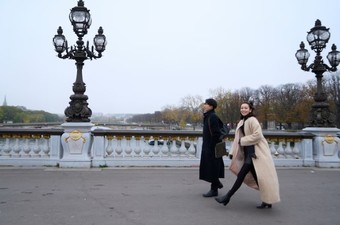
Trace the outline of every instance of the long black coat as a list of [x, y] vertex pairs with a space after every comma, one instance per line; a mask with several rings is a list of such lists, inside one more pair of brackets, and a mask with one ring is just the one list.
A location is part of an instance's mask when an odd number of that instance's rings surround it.
[[221, 135], [220, 130], [221, 124], [220, 120], [216, 114], [214, 110], [212, 110], [205, 113], [204, 112], [203, 129], [203, 140], [199, 172], [199, 179], [209, 182], [213, 182], [215, 180], [219, 178], [224, 178], [224, 163], [222, 158], [215, 158], [215, 147], [216, 143], [220, 142], [220, 137]]

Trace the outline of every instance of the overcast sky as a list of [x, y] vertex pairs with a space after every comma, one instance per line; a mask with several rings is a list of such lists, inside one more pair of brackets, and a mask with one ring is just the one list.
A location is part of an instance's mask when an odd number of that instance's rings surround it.
[[[310, 62], [315, 56], [306, 41], [306, 34], [314, 25], [316, 19], [320, 19], [323, 25], [330, 28], [331, 36], [330, 41], [323, 53], [325, 60], [333, 42], [340, 47], [340, 0], [334, 0], [185, 0], [85, 0], [85, 5], [90, 11], [92, 18], [92, 25], [84, 40], [91, 42], [101, 25], [109, 42], [102, 58], [95, 60], [86, 60], [83, 72], [83, 79], [86, 84], [89, 106], [94, 113], [152, 113], [168, 105], [178, 106], [182, 97], [198, 95], [208, 98], [211, 90], [221, 87], [227, 90], [236, 90], [246, 87], [257, 89], [262, 85], [270, 85], [274, 87], [288, 83], [302, 83], [315, 78], [312, 72], [303, 72], [298, 64], [294, 55], [302, 40], [311, 54]], [[77, 39], [68, 17], [71, 8], [77, 5], [77, 0], [36, 0], [24, 1], [0, 0], [1, 51], [0, 72], [0, 104], [6, 96], [8, 105], [21, 106], [31, 109], [63, 114], [64, 110], [69, 104], [73, 83], [76, 77], [75, 60], [63, 59], [57, 58], [52, 39], [61, 25], [69, 45], [74, 45]]]

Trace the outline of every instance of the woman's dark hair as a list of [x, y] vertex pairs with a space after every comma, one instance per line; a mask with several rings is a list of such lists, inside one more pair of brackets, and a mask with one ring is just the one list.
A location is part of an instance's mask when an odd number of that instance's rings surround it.
[[254, 111], [255, 109], [253, 101], [245, 101], [241, 103], [241, 105], [243, 104], [247, 104], [251, 110], [251, 112], [245, 116], [242, 116], [242, 113], [240, 116], [241, 119], [248, 118], [252, 116], [256, 117], [255, 116]]

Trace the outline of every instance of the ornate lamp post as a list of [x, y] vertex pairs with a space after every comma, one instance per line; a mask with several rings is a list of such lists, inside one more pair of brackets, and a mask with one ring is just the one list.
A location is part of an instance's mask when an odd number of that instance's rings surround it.
[[301, 41], [300, 48], [295, 55], [300, 65], [302, 70], [307, 71], [312, 71], [315, 75], [317, 79], [317, 91], [314, 97], [314, 103], [311, 110], [310, 115], [310, 126], [315, 127], [334, 127], [335, 117], [329, 110], [329, 105], [327, 102], [327, 97], [323, 89], [322, 82], [323, 73], [327, 71], [336, 71], [340, 61], [340, 52], [336, 50], [335, 44], [332, 45], [332, 51], [328, 53], [327, 58], [330, 64], [330, 66], [324, 63], [321, 54], [322, 51], [326, 46], [329, 40], [330, 36], [329, 28], [322, 26], [320, 20], [316, 20], [315, 25], [307, 34], [307, 40], [311, 47], [311, 49], [315, 51], [316, 55], [313, 63], [307, 66], [307, 62], [310, 55], [308, 51], [305, 48], [305, 44]]
[[[86, 90], [86, 86], [83, 81], [82, 70], [85, 60], [90, 59], [96, 59], [102, 57], [102, 53], [105, 49], [106, 43], [106, 39], [101, 26], [98, 30], [98, 34], [93, 38], [94, 45], [90, 49], [88, 40], [86, 46], [84, 45], [83, 36], [86, 35], [91, 23], [91, 16], [88, 9], [84, 5], [84, 1], [79, 0], [77, 6], [71, 9], [69, 16], [70, 21], [73, 26], [73, 30], [78, 37], [78, 40], [75, 45], [68, 48], [68, 44], [61, 27], [58, 28], [57, 35], [54, 36], [53, 41], [54, 46], [59, 58], [66, 59], [72, 59], [76, 60], [77, 72], [76, 80], [73, 84], [73, 90], [74, 94], [70, 96], [71, 101], [69, 102], [70, 106], [65, 109], [66, 121], [69, 122], [90, 122], [90, 119], [92, 112], [88, 105], [87, 101], [88, 97], [84, 94]], [[98, 54], [94, 53], [94, 47]]]

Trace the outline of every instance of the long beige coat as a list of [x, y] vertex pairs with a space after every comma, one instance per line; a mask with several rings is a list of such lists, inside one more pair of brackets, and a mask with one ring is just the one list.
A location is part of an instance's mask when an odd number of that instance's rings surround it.
[[[262, 129], [258, 121], [255, 117], [249, 117], [245, 122], [242, 120], [239, 122], [235, 131], [235, 138], [230, 152], [233, 156], [229, 169], [235, 174], [238, 174], [244, 162], [244, 155], [242, 146], [255, 145], [255, 152], [257, 159], [252, 159], [255, 169], [258, 181], [258, 186], [256, 183], [254, 178], [250, 172], [245, 178], [244, 183], [251, 187], [260, 191], [261, 200], [266, 203], [270, 204], [281, 201], [280, 200], [278, 179], [275, 167], [268, 144], [262, 133]], [[240, 129], [240, 127], [244, 124], [244, 129], [245, 135], [244, 137]]]

